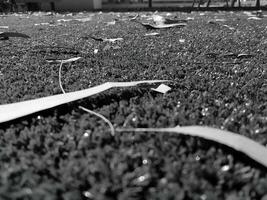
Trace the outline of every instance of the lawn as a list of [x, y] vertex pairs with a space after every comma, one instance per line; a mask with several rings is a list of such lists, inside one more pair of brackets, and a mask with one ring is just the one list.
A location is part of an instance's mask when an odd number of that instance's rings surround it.
[[[18, 32], [30, 36], [30, 38], [9, 37], [0, 39], [0, 104], [6, 104], [44, 97], [63, 93], [59, 81], [66, 92], [73, 92], [102, 84], [106, 82], [150, 80], [171, 80], [164, 83], [172, 89], [164, 94], [150, 89], [155, 88], [160, 84], [110, 89], [99, 94], [0, 124], [0, 199], [33, 200], [123, 200], [127, 199], [210, 200], [267, 200], [267, 177], [266, 168], [247, 156], [224, 145], [200, 138], [170, 133], [116, 131], [114, 136], [110, 133], [110, 128], [104, 120], [79, 108], [82, 106], [102, 115], [111, 122], [115, 129], [130, 128], [166, 128], [178, 126], [193, 125], [207, 126], [230, 131], [247, 137], [265, 146], [267, 145], [267, 20], [266, 13], [261, 14], [260, 18], [248, 16], [247, 12], [193, 12], [189, 13], [175, 12], [142, 12], [138, 13], [67, 13], [63, 14], [47, 13], [9, 14], [0, 16], [0, 32]], [[186, 26], [160, 29], [148, 29], [139, 22], [150, 22], [153, 14], [167, 18], [185, 21]], [[48, 61], [67, 59], [81, 57], [78, 61], [63, 64], [59, 79], [60, 63]], [[123, 38], [113, 42], [104, 39]]]

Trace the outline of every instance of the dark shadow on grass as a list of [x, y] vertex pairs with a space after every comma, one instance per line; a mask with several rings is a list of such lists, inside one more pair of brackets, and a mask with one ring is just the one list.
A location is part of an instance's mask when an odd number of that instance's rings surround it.
[[130, 99], [134, 97], [143, 95], [149, 89], [136, 88], [133, 88], [129, 89], [115, 89], [119, 92], [114, 92], [114, 90], [112, 89], [108, 91], [104, 94], [99, 94], [86, 98], [72, 102], [49, 109], [34, 113], [23, 117], [6, 122], [0, 124], [1, 129], [4, 130], [9, 128], [14, 124], [21, 124], [27, 127], [29, 127], [36, 121], [38, 116], [42, 116], [43, 118], [56, 116], [58, 121], [60, 121], [60, 116], [68, 114], [72, 114], [72, 111], [75, 110], [80, 112], [80, 110], [77, 106], [82, 106], [92, 110], [98, 108], [111, 104], [113, 102], [118, 102], [121, 100], [125, 100], [129, 101]]

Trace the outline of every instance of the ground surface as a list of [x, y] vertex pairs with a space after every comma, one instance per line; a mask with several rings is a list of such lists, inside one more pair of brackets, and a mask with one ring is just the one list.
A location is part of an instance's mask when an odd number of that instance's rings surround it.
[[[235, 200], [267, 200], [267, 175], [266, 170], [249, 159], [224, 146], [201, 139], [172, 134], [130, 133], [116, 133], [115, 138], [110, 135], [109, 127], [102, 120], [79, 109], [79, 104], [102, 114], [112, 122], [115, 127], [172, 127], [178, 125], [204, 125], [229, 130], [247, 136], [264, 145], [267, 145], [267, 67], [267, 35], [266, 18], [259, 20], [250, 20], [244, 13], [157, 13], [163, 16], [180, 19], [193, 18], [186, 27], [158, 30], [159, 36], [144, 36], [155, 31], [146, 30], [141, 24], [128, 20], [136, 13], [81, 13], [74, 15], [57, 15], [47, 16], [42, 13], [1, 16], [0, 26], [9, 26], [8, 31], [17, 31], [30, 35], [30, 39], [13, 38], [0, 42], [0, 103], [3, 104], [52, 95], [61, 93], [58, 80], [59, 64], [48, 64], [46, 58], [66, 59], [79, 56], [84, 57], [75, 63], [63, 65], [62, 84], [67, 92], [83, 89], [109, 81], [131, 81], [151, 79], [168, 79], [174, 81], [168, 85], [173, 89], [165, 95], [143, 88], [112, 89], [99, 95], [0, 125], [0, 199], [62, 199], [66, 200], [87, 199], [175, 199], [214, 200], [218, 199]], [[89, 39], [88, 35], [107, 38], [121, 37], [125, 40], [113, 44]], [[57, 23], [58, 19], [84, 18], [91, 17], [90, 21], [84, 22], [74, 21]], [[147, 20], [152, 13], [140, 13], [139, 20]], [[217, 18], [226, 20], [225, 22], [207, 23]], [[115, 25], [105, 24], [119, 18]], [[50, 22], [52, 26], [35, 24]], [[242, 53], [250, 56], [235, 56]]]

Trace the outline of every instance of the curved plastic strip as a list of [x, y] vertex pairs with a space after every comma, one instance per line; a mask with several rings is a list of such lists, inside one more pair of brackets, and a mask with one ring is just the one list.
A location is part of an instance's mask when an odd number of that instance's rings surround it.
[[151, 84], [156, 83], [167, 82], [167, 80], [145, 80], [147, 81], [124, 82], [109, 82], [93, 87], [83, 90], [50, 96], [26, 101], [8, 104], [0, 105], [0, 123], [6, 122], [15, 119], [35, 113], [44, 110], [74, 101], [87, 97], [97, 94], [109, 89], [114, 88], [119, 88], [136, 86], [139, 84]]
[[232, 132], [214, 128], [201, 126], [178, 126], [173, 128], [138, 128], [134, 129], [134, 128], [127, 129], [127, 128], [118, 129], [115, 131], [124, 132], [174, 132], [180, 134], [199, 137], [216, 142], [223, 144], [229, 147], [245, 154], [254, 160], [261, 164], [267, 168], [267, 148], [260, 144], [246, 137]]

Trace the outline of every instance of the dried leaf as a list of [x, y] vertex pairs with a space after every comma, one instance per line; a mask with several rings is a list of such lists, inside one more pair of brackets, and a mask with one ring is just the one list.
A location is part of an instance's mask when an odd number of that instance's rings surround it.
[[105, 38], [101, 38], [92, 36], [88, 36], [91, 38], [97, 41], [110, 42], [114, 43], [114, 42], [118, 41], [122, 41], [124, 39], [122, 38], [109, 38], [111, 39]]
[[27, 35], [22, 33], [14, 32], [3, 32], [1, 33], [0, 34], [0, 40], [6, 40], [10, 38], [8, 37], [20, 37], [25, 38], [29, 38], [31, 37]]
[[43, 26], [50, 25], [50, 23], [46, 22], [42, 23], [38, 23], [34, 24], [36, 26]]
[[195, 19], [192, 17], [187, 17], [186, 20], [189, 21], [191, 21]]
[[222, 26], [227, 28], [231, 30], [235, 30], [236, 29], [232, 27], [227, 25], [222, 25]]
[[151, 18], [153, 21], [153, 23], [142, 22], [138, 22], [140, 23], [148, 29], [157, 29], [170, 28], [180, 26], [186, 26], [186, 22], [189, 20], [171, 19], [165, 18], [162, 16], [153, 14]]
[[172, 89], [168, 86], [164, 84], [162, 84], [156, 88], [151, 88], [151, 90], [161, 93], [165, 94], [166, 93]]
[[86, 39], [90, 38], [93, 39], [97, 41], [104, 41], [103, 38], [101, 38], [93, 36], [85, 36], [81, 38]]
[[154, 32], [150, 33], [146, 33], [145, 36], [155, 36], [160, 35], [160, 33]]
[[251, 16], [253, 17], [249, 17], [248, 20], [262, 20], [262, 18], [255, 16]]
[[67, 22], [74, 21], [85, 22], [90, 21], [93, 19], [90, 17], [86, 17], [88, 18], [81, 18], [67, 19], [59, 19], [56, 21], [61, 22]]
[[108, 39], [106, 38], [102, 40], [105, 42], [112, 42], [113, 43], [117, 41], [121, 41], [124, 39], [122, 38], [112, 38]]
[[238, 58], [250, 58], [254, 56], [250, 54], [240, 53], [242, 54], [238, 54], [237, 57]]
[[92, 20], [92, 18], [91, 17], [87, 17], [87, 18], [73, 19], [76, 21], [83, 22], [87, 22]]
[[109, 26], [110, 25], [115, 25], [116, 23], [116, 21], [110, 21], [112, 22], [107, 22], [105, 23]]
[[68, 22], [73, 21], [73, 19], [58, 19], [57, 22]]
[[225, 22], [227, 20], [225, 19], [214, 19], [215, 22]]
[[130, 16], [129, 20], [132, 21], [136, 20], [139, 16], [139, 14], [134, 15], [136, 16]]
[[166, 28], [179, 27], [183, 27], [187, 25], [186, 23], [169, 24], [157, 24], [159, 25], [155, 24], [155, 25], [147, 23], [141, 23], [142, 25], [148, 29], [162, 29]]
[[264, 146], [246, 137], [232, 132], [209, 127], [199, 126], [176, 126], [178, 127], [170, 128], [128, 128], [130, 129], [124, 128], [118, 129], [115, 131], [122, 132], [174, 132], [180, 134], [192, 136], [199, 137], [219, 143], [223, 144], [237, 151], [244, 153], [252, 159], [266, 167], [267, 167], [267, 148]]
[[49, 63], [64, 63], [62, 64], [67, 63], [68, 63], [76, 61], [82, 58], [83, 57], [74, 57], [76, 58], [65, 59], [67, 60], [53, 59], [47, 59], [45, 60]]
[[63, 94], [54, 95], [37, 99], [14, 103], [8, 104], [0, 105], [0, 123], [6, 122], [12, 120], [38, 112], [44, 110], [48, 109], [64, 104], [78, 100], [84, 98], [97, 94], [109, 89], [113, 88], [117, 88], [130, 87], [137, 86], [141, 84], [149, 84], [167, 82], [167, 80], [144, 80], [146, 81], [123, 82], [109, 82], [93, 87], [87, 89], [74, 92], [71, 92]]

